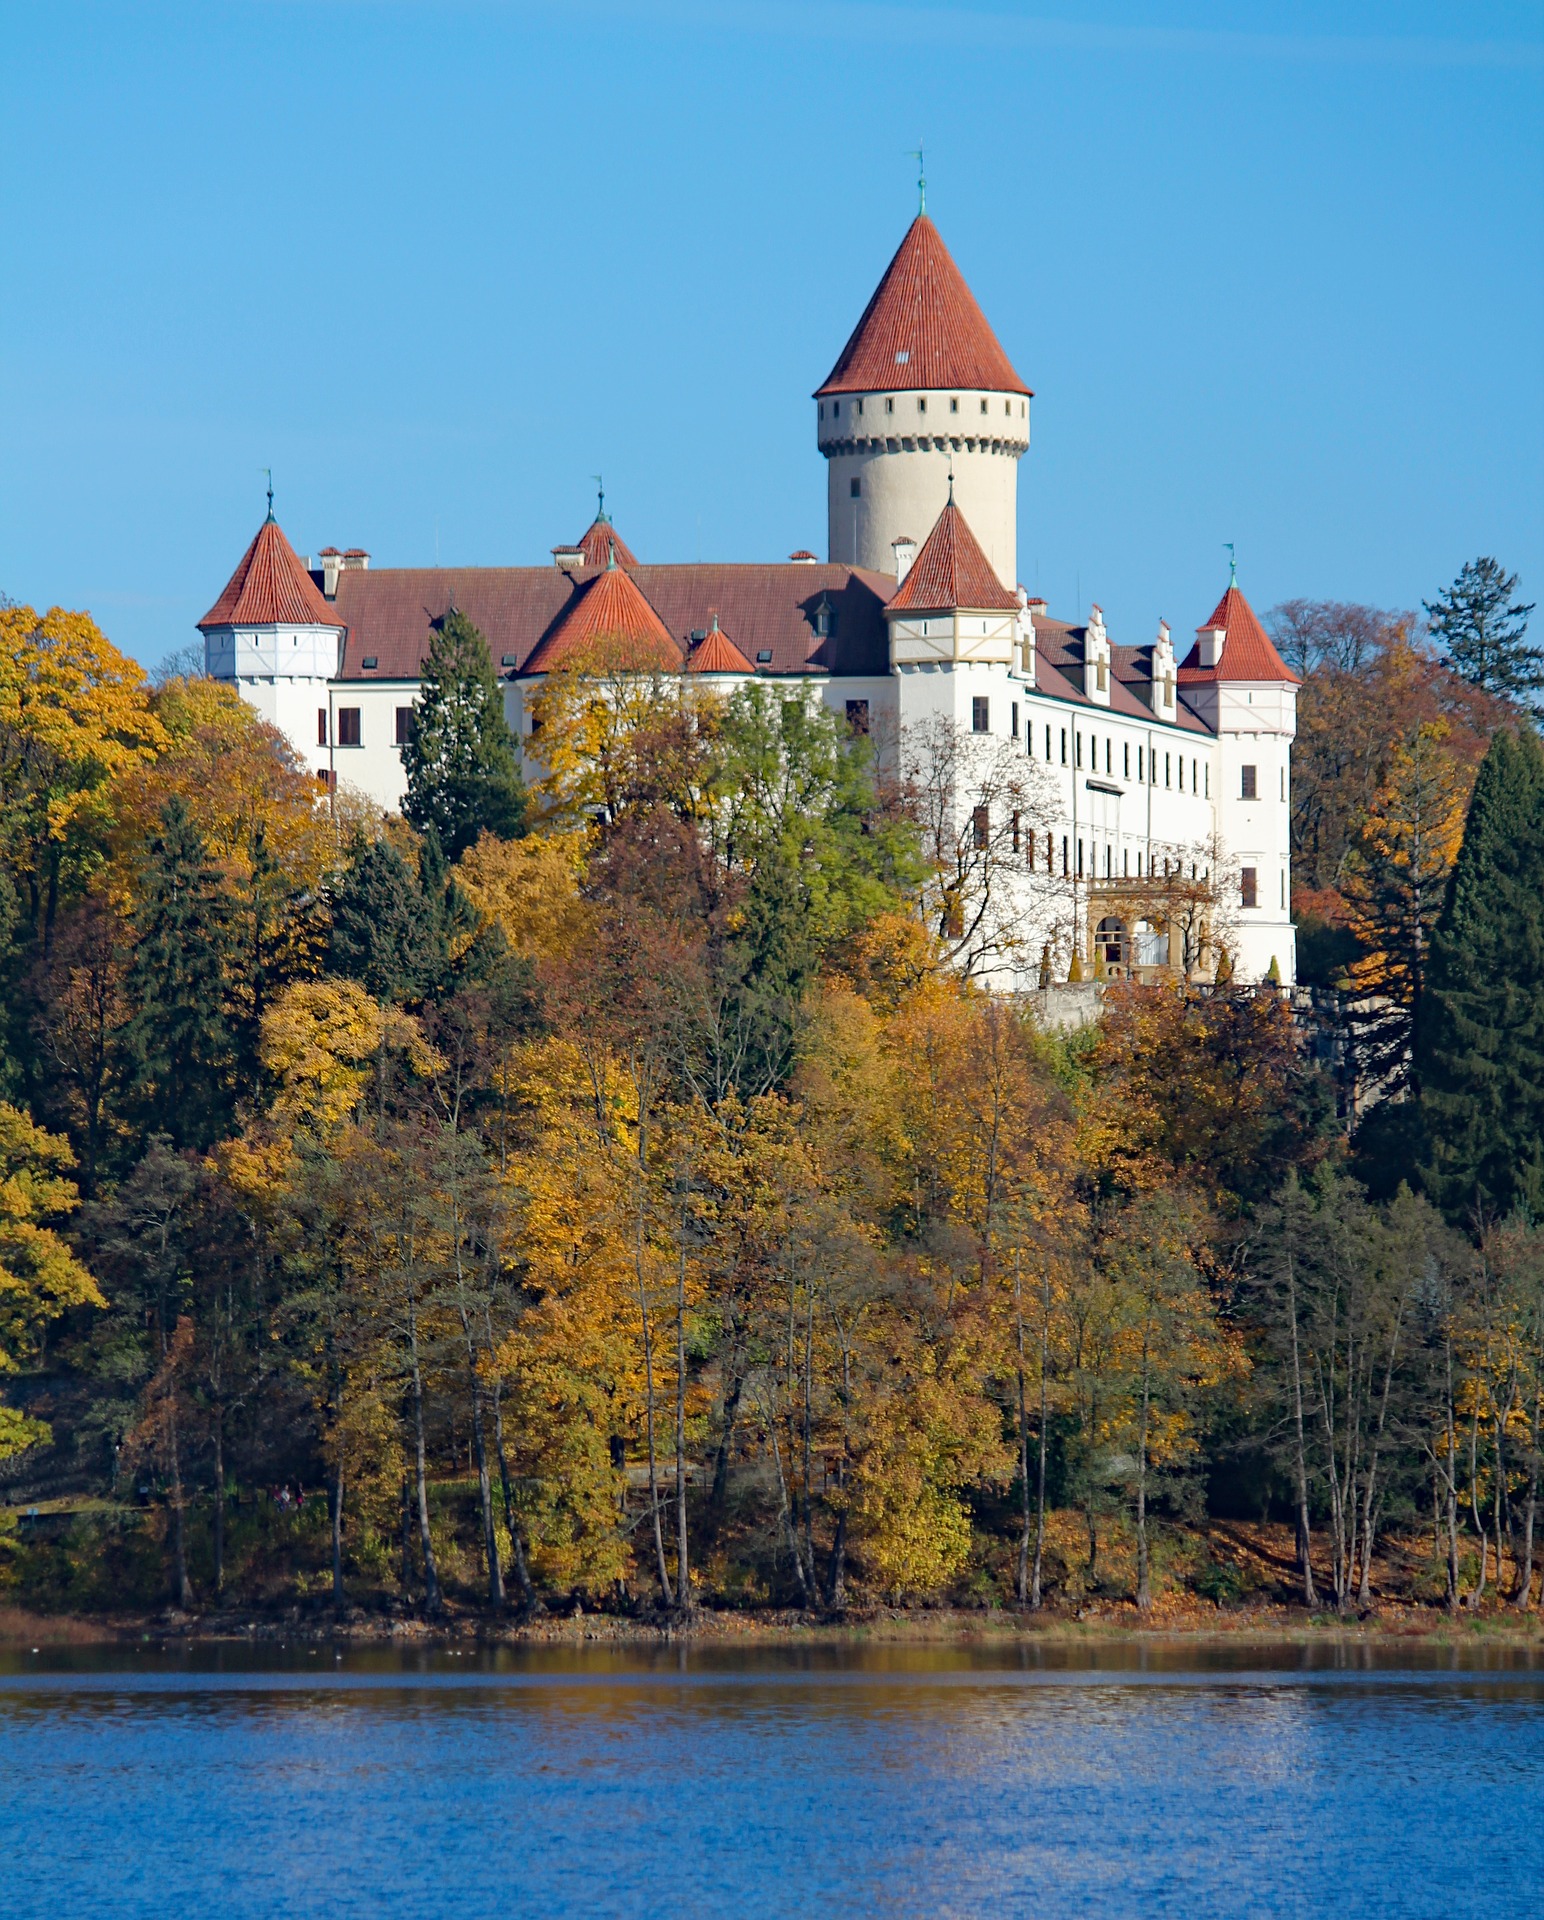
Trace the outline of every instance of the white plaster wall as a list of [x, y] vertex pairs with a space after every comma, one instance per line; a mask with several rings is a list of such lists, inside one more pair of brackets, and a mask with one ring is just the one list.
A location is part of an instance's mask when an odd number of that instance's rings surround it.
[[[894, 573], [893, 540], [907, 534], [921, 546], [947, 502], [951, 467], [956, 501], [1005, 587], [1016, 585], [1016, 465], [1029, 443], [1028, 401], [1024, 396], [996, 393], [899, 390], [891, 393], [840, 396], [817, 402], [817, 439], [828, 462], [828, 553], [832, 562]], [[860, 496], [852, 497], [852, 481], [860, 483]]]
[[[1218, 689], [1219, 828], [1234, 866], [1256, 868], [1258, 907], [1235, 907], [1237, 977], [1251, 981], [1264, 979], [1274, 958], [1284, 986], [1295, 984], [1295, 936], [1290, 907], [1290, 751], [1295, 732], [1295, 688], [1278, 682], [1255, 685], [1227, 683]], [[1248, 802], [1242, 798], [1242, 773], [1246, 764], [1256, 767], [1257, 799]]]

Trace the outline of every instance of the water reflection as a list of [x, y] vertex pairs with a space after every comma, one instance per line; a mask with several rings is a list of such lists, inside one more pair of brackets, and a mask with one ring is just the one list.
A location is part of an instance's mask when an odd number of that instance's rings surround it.
[[193, 1903], [220, 1914], [784, 1913], [822, 1905], [857, 1913], [1412, 1914], [1479, 1912], [1483, 1890], [1544, 1886], [1537, 1808], [1544, 1796], [1544, 1675], [1526, 1651], [1423, 1648], [1029, 1643], [949, 1647], [355, 1649], [159, 1647], [11, 1655], [0, 1678], [0, 1791], [12, 1821], [6, 1912], [158, 1914]]

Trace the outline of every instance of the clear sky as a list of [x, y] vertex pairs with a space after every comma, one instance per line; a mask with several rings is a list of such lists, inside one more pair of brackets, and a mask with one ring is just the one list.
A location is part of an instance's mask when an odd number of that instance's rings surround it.
[[926, 5], [735, 0], [375, 5], [368, 0], [91, 4], [13, 0], [0, 11], [0, 201], [6, 271], [0, 306], [0, 590], [39, 605], [89, 606], [112, 637], [149, 664], [187, 643], [264, 514], [262, 466], [274, 468], [277, 515], [299, 550], [363, 545], [380, 565], [537, 563], [588, 524], [599, 470], [620, 531], [647, 560], [763, 559], [826, 543], [812, 388], [824, 377], [915, 209], [913, 146], [926, 142], [930, 211], [1035, 398], [1020, 491], [1020, 575], [1064, 617], [1100, 599], [1117, 640], [1145, 642], [1161, 613], [1182, 633], [1211, 611], [1235, 540], [1241, 581], [1259, 609], [1295, 595], [1413, 606], [1479, 551], [1497, 554], [1544, 601], [1544, 7], [1493, 0], [1258, 0], [1257, 4]]

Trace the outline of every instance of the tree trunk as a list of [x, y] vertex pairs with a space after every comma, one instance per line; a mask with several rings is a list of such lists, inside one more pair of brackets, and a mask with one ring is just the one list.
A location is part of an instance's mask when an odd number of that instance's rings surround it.
[[1318, 1605], [1312, 1571], [1306, 1440], [1295, 1275], [1295, 1257], [1288, 1251], [1288, 1289], [1294, 1397], [1297, 1544], [1303, 1587], [1303, 1599], [1306, 1607], [1312, 1608]]
[[418, 1345], [416, 1300], [410, 1298], [409, 1311], [412, 1399], [415, 1447], [415, 1484], [417, 1515], [424, 1570], [426, 1610], [433, 1615], [441, 1611], [442, 1601], [432, 1543], [427, 1495], [426, 1451], [421, 1366]]
[[1138, 1557], [1138, 1576], [1136, 1602], [1139, 1610], [1145, 1612], [1151, 1609], [1150, 1575], [1146, 1507], [1146, 1479], [1150, 1400], [1150, 1354], [1148, 1329], [1144, 1326], [1142, 1365], [1143, 1363], [1139, 1441], [1136, 1521]]
[[1524, 1513], [1523, 1534], [1517, 1590], [1512, 1603], [1519, 1611], [1527, 1611], [1531, 1606], [1531, 1597], [1535, 1530], [1539, 1475], [1539, 1450], [1536, 1443], [1532, 1451], [1527, 1499]]
[[1029, 1604], [1032, 1610], [1038, 1611], [1042, 1604], [1042, 1586], [1046, 1517], [1046, 1477], [1048, 1434], [1048, 1369], [1050, 1289], [1049, 1266], [1045, 1265], [1042, 1275], [1042, 1316], [1040, 1354], [1040, 1395], [1037, 1476], [1036, 1524], [1034, 1551], [1031, 1572]]
[[181, 1611], [190, 1611], [192, 1606], [192, 1592], [187, 1569], [184, 1489], [181, 1472], [175, 1379], [168, 1383], [167, 1412], [168, 1452], [171, 1473], [174, 1553], [174, 1595], [176, 1604]]
[[501, 1608], [505, 1598], [496, 1533], [490, 1471], [486, 1448], [481, 1377], [478, 1370], [476, 1345], [464, 1304], [458, 1304], [466, 1361], [472, 1414], [473, 1440], [483, 1527], [489, 1604]]
[[674, 1600], [663, 1540], [660, 1506], [655, 1433], [655, 1390], [651, 1324], [640, 1264], [639, 1275], [639, 1292], [645, 1363], [648, 1486], [657, 1573], [663, 1603], [667, 1607], [673, 1606]]
[[715, 1534], [722, 1522], [727, 1504], [727, 1479], [738, 1410], [744, 1387], [743, 1378], [737, 1368], [725, 1389], [722, 1427], [717, 1450], [709, 1505]]
[[223, 1434], [224, 1408], [216, 1407], [213, 1424], [214, 1464], [214, 1502], [212, 1520], [214, 1566], [214, 1588], [217, 1596], [223, 1595], [224, 1581], [225, 1489]]
[[1446, 1386], [1445, 1412], [1447, 1449], [1446, 1453], [1445, 1490], [1448, 1554], [1448, 1610], [1455, 1615], [1460, 1606], [1456, 1482], [1457, 1456], [1456, 1410], [1453, 1389], [1451, 1336], [1445, 1342]]
[[685, 1353], [686, 1265], [686, 1227], [683, 1204], [679, 1253], [676, 1311], [675, 1488], [677, 1547], [676, 1596], [680, 1612], [689, 1615], [693, 1610], [689, 1559], [687, 1481], [685, 1433], [686, 1358]]
[[[512, 1482], [507, 1459], [502, 1414], [502, 1383], [495, 1374], [492, 1397], [494, 1418], [495, 1449], [500, 1474], [506, 1529], [509, 1537], [522, 1604], [528, 1610], [538, 1605], [530, 1577], [521, 1533], [512, 1492]], [[491, 1350], [492, 1344], [491, 1315], [485, 1315], [485, 1325]]]

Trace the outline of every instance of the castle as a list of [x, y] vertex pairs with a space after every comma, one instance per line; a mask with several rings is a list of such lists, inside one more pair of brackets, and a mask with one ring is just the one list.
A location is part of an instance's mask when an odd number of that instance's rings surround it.
[[[579, 542], [554, 548], [548, 567], [372, 569], [367, 551], [329, 549], [302, 561], [270, 514], [200, 626], [209, 675], [229, 683], [282, 730], [324, 787], [345, 781], [392, 810], [404, 796], [401, 746], [410, 736], [421, 661], [435, 626], [455, 607], [484, 633], [504, 686], [507, 717], [533, 771], [531, 700], [546, 676], [598, 639], [625, 641], [631, 658], [726, 692], [756, 677], [826, 703], [893, 755], [906, 738], [957, 736], [953, 799], [967, 843], [1003, 848], [1009, 913], [1021, 926], [995, 970], [1020, 986], [1044, 979], [1051, 956], [1116, 972], [1227, 967], [1237, 981], [1294, 980], [1294, 933], [1289, 913], [1289, 765], [1297, 685], [1234, 581], [1180, 658], [1164, 621], [1145, 645], [1115, 642], [1095, 605], [1083, 625], [1057, 619], [1016, 581], [1017, 468], [1028, 448], [1031, 397], [925, 211], [914, 220], [815, 400], [817, 445], [828, 466], [828, 560], [802, 551], [777, 564], [651, 564], [636, 557], [603, 506]], [[968, 791], [972, 751], [1001, 770], [1005, 750], [1022, 761], [1022, 779], [993, 791], [1036, 793], [1034, 810], [999, 821]], [[1182, 957], [1176, 888], [1210, 893], [1205, 941]]]

